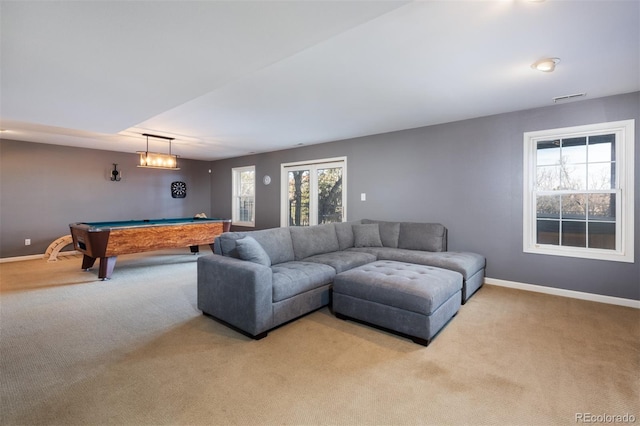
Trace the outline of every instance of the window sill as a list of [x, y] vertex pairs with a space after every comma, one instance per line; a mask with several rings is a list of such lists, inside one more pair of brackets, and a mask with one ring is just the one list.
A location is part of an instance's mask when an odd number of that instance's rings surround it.
[[249, 222], [232, 222], [232, 226], [245, 227], [255, 228], [255, 223]]
[[633, 252], [627, 253], [610, 250], [588, 249], [584, 249], [573, 247], [567, 247], [544, 245], [539, 245], [524, 247], [523, 250], [526, 253], [546, 255], [570, 257], [595, 260], [613, 261], [620, 262], [634, 263], [634, 256]]

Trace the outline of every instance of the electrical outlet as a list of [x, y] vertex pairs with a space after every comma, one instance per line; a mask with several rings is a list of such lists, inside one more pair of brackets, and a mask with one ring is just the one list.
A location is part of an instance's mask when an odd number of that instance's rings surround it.
[[361, 201], [366, 201], [366, 193], [361, 193]]
[[31, 245], [31, 239], [25, 239], [25, 246], [27, 246]]

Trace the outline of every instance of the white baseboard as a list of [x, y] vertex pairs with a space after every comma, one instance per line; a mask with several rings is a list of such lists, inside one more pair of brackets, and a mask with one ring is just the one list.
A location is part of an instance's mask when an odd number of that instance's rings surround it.
[[[22, 261], [42, 259], [45, 257], [45, 254], [35, 254], [37, 255], [15, 256], [17, 257], [0, 258], [0, 263], [5, 263]], [[69, 251], [59, 252], [57, 255], [58, 257], [75, 255], [79, 253], [79, 252], [75, 250], [73, 251]]]
[[640, 309], [640, 300], [636, 300], [609, 296], [595, 294], [543, 286], [516, 282], [492, 278], [486, 277], [484, 281], [485, 284], [511, 288], [527, 291], [542, 293], [559, 296], [610, 304]]

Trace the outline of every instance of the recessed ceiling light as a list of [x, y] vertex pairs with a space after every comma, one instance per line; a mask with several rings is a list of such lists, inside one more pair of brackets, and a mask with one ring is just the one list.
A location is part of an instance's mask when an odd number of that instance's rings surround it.
[[550, 72], [554, 71], [556, 65], [560, 62], [560, 58], [545, 58], [537, 61], [531, 65], [531, 68], [544, 72]]

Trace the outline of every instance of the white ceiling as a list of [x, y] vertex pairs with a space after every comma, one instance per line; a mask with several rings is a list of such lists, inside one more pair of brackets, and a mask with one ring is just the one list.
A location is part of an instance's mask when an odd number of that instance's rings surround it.
[[[173, 152], [185, 158], [212, 160], [435, 124], [553, 104], [553, 97], [586, 91], [588, 99], [640, 90], [640, 0], [456, 1], [102, 1], [1, 1], [0, 125], [2, 138], [128, 152], [145, 149], [144, 132], [174, 137]], [[548, 56], [562, 58], [554, 73], [541, 73], [530, 68], [532, 62]], [[167, 152], [167, 142], [150, 139], [150, 151]]]

